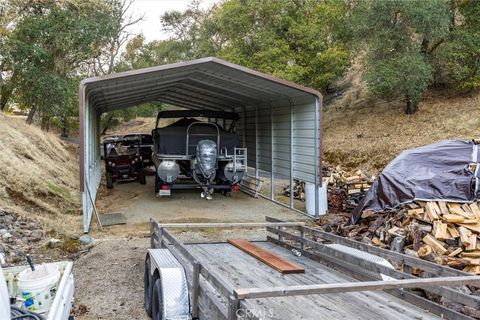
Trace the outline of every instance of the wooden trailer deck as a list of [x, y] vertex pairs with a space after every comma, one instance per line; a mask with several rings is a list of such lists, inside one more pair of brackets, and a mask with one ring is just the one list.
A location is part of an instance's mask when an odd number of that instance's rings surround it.
[[[243, 308], [250, 309], [254, 313], [265, 314], [265, 319], [358, 319], [409, 319], [442, 319], [435, 315], [382, 291], [366, 291], [337, 294], [331, 294], [252, 299], [245, 300]], [[255, 242], [255, 244], [304, 268], [306, 273], [300, 274], [282, 274], [256, 259], [233, 246], [227, 243], [209, 244], [195, 244], [187, 245], [193, 254], [211, 267], [212, 271], [223, 277], [232, 287], [247, 288], [267, 288], [271, 287], [331, 283], [351, 282], [356, 280], [340, 272], [305, 257], [297, 257], [290, 251], [268, 242]]]
[[[151, 220], [151, 248], [166, 248], [182, 265], [185, 271], [190, 292], [192, 317], [200, 319], [225, 319], [229, 320], [260, 319], [433, 319], [472, 320], [469, 316], [425, 298], [423, 292], [475, 309], [480, 309], [480, 297], [463, 292], [460, 287], [467, 285], [480, 287], [480, 277], [430, 262], [344, 238], [309, 227], [300, 222], [283, 222], [267, 216], [267, 223], [234, 223], [162, 224]], [[283, 274], [245, 252], [228, 243], [183, 243], [169, 230], [180, 228], [265, 228], [269, 234], [265, 241], [255, 242], [257, 246], [304, 269], [305, 273]], [[301, 256], [294, 255], [290, 249], [295, 249]]]

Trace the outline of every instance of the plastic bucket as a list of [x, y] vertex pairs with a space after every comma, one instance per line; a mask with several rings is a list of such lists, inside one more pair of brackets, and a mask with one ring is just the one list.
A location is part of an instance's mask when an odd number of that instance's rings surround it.
[[[311, 216], [315, 216], [315, 184], [306, 182], [305, 185], [305, 194], [306, 208], [307, 214]], [[318, 205], [319, 212], [319, 216], [327, 214], [328, 206], [327, 189], [328, 183], [328, 179], [324, 178], [322, 180], [322, 186], [318, 188], [318, 195], [319, 207]]]
[[10, 310], [10, 302], [9, 295], [4, 275], [2, 270], [1, 263], [2, 258], [0, 256], [0, 319], [10, 319], [11, 315]]
[[24, 307], [25, 309], [39, 313], [43, 313], [48, 312], [51, 305], [54, 299], [56, 291], [56, 287], [60, 277], [60, 273], [56, 264], [44, 264], [40, 266], [36, 266], [35, 272], [29, 269], [25, 270], [18, 275], [18, 285], [19, 293], [24, 301]]

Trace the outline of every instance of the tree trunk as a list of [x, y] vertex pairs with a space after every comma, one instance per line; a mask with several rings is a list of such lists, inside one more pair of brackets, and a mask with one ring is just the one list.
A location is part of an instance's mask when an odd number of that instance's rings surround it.
[[50, 121], [51, 121], [50, 117], [43, 114], [42, 113], [41, 120], [41, 129], [48, 132], [50, 129]]
[[61, 133], [61, 137], [65, 137], [64, 138], [68, 137], [69, 133], [69, 131], [68, 127], [64, 126], [62, 126]]
[[111, 126], [113, 122], [113, 116], [112, 116], [109, 114], [107, 114], [104, 127], [102, 129], [100, 134], [101, 136], [105, 135], [107, 131]]
[[13, 89], [12, 87], [4, 84], [1, 88], [0, 86], [0, 111], [4, 111], [11, 96]]
[[69, 133], [69, 125], [70, 127], [69, 121], [69, 117], [66, 115], [62, 117], [61, 138], [62, 137], [68, 137]]
[[407, 97], [407, 104], [405, 112], [407, 114], [413, 114], [417, 112], [418, 111], [418, 107], [419, 103], [417, 100], [418, 99], [413, 99], [408, 96]]
[[36, 105], [33, 105], [28, 114], [28, 116], [26, 120], [27, 125], [28, 124], [32, 124], [33, 120], [34, 117], [37, 110], [37, 109]]

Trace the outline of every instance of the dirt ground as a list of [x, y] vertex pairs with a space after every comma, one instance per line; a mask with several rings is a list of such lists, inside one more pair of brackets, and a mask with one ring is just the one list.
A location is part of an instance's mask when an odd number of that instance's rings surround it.
[[[264, 222], [266, 215], [292, 221], [307, 221], [305, 216], [263, 199], [257, 199], [240, 192], [234, 192], [229, 198], [216, 193], [211, 201], [201, 199], [197, 190], [173, 191], [172, 196], [167, 198], [159, 198], [154, 195], [154, 177], [148, 176], [146, 185], [142, 186], [136, 182], [120, 184], [115, 184], [114, 189], [108, 190], [102, 186], [97, 202], [98, 209], [101, 214], [116, 213], [124, 213], [128, 224], [109, 227], [102, 233], [95, 225], [97, 221], [92, 222], [93, 230], [92, 235], [96, 242], [90, 251], [75, 262], [75, 308], [77, 318], [81, 320], [94, 319], [148, 319], [143, 308], [143, 270], [146, 251], [149, 246], [149, 227], [148, 222], [151, 217], [162, 222]], [[214, 231], [206, 229], [191, 231], [177, 231], [177, 235], [184, 241], [189, 242], [218, 241], [233, 237], [254, 240], [265, 239], [265, 231], [249, 229]]]

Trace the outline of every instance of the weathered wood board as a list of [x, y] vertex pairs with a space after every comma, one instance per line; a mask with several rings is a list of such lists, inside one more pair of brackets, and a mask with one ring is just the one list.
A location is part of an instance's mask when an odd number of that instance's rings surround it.
[[234, 246], [248, 254], [263, 262], [274, 269], [283, 274], [304, 273], [305, 269], [298, 266], [262, 248], [255, 245], [247, 240], [241, 239], [228, 239], [228, 243]]

